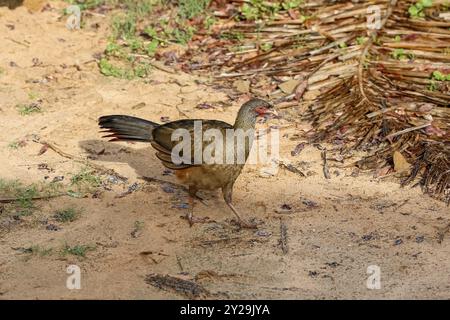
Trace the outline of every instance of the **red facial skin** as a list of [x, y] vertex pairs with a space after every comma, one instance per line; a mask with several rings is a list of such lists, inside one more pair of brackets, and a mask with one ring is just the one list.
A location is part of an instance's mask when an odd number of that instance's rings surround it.
[[270, 112], [270, 110], [268, 108], [264, 107], [256, 107], [255, 110], [257, 112], [258, 116], [264, 116], [266, 114]]

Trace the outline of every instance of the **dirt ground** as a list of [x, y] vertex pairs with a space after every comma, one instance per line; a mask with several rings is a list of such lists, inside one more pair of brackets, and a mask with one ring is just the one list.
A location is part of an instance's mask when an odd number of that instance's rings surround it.
[[[323, 177], [320, 150], [309, 145], [295, 158], [290, 153], [299, 141], [290, 138], [308, 124], [291, 125], [284, 119], [271, 120], [269, 124], [282, 126], [280, 154], [284, 162], [302, 163], [306, 177], [281, 168], [275, 176], [263, 177], [257, 166], [247, 166], [235, 185], [234, 202], [245, 217], [261, 219], [259, 230], [238, 230], [229, 222], [233, 216], [218, 193], [204, 193], [206, 205], [196, 204], [196, 216], [207, 216], [216, 222], [190, 226], [181, 218], [186, 212], [186, 193], [161, 183], [143, 181], [143, 176], [175, 182], [174, 177], [167, 175], [149, 145], [106, 142], [100, 138], [96, 121], [99, 116], [109, 114], [128, 114], [158, 121], [164, 116], [173, 120], [183, 118], [214, 118], [232, 122], [242, 101], [234, 102], [229, 108], [218, 104], [227, 97], [191, 75], [180, 73], [172, 74], [155, 69], [147, 80], [123, 80], [101, 76], [93, 55], [104, 51], [108, 30], [107, 18], [93, 17], [91, 21], [98, 22], [99, 29], [67, 30], [58, 10], [31, 13], [23, 6], [12, 11], [2, 7], [0, 11], [0, 68], [0, 178], [17, 179], [25, 183], [52, 181], [54, 177], [63, 176], [65, 184], [83, 165], [65, 158], [51, 150], [38, 155], [42, 145], [35, 140], [50, 142], [71, 155], [92, 158], [94, 163], [113, 169], [129, 180], [97, 195], [79, 199], [66, 196], [37, 202], [38, 210], [17, 224], [3, 218], [0, 240], [0, 299], [184, 299], [186, 295], [175, 290], [161, 289], [144, 282], [148, 274], [169, 275], [193, 281], [209, 292], [201, 298], [335, 299], [450, 298], [450, 239], [446, 229], [450, 222], [449, 207], [423, 194], [419, 188], [401, 188], [395, 179], [377, 179], [368, 173], [352, 175], [353, 169], [331, 168], [331, 180]], [[90, 245], [96, 247], [85, 258], [69, 255], [30, 255], [16, 250], [36, 245], [45, 248], [59, 248], [66, 243]], [[83, 212], [77, 221], [58, 225], [58, 231], [47, 228], [55, 210], [69, 205], [79, 208]], [[81, 269], [81, 290], [66, 289], [66, 267], [76, 263]], [[366, 285], [369, 265], [379, 265], [381, 272], [381, 290], [369, 290]], [[16, 105], [34, 100], [41, 99], [42, 112], [25, 116], [18, 113]], [[139, 190], [123, 197], [116, 197], [134, 183], [139, 183]], [[10, 142], [24, 139], [25, 145], [18, 149], [8, 148]], [[205, 102], [214, 105], [216, 109], [202, 110], [194, 107]], [[64, 4], [52, 1], [52, 7], [59, 8]], [[137, 221], [143, 226], [133, 233]]]

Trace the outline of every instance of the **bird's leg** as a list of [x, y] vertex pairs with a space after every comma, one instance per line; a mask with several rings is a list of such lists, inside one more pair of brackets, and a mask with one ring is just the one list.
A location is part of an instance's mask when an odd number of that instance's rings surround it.
[[203, 198], [199, 196], [197, 194], [193, 197], [195, 197], [195, 199], [199, 200], [203, 205], [208, 206], [208, 205], [207, 201]]
[[257, 225], [253, 223], [251, 223], [242, 219], [237, 211], [231, 202], [226, 202], [229, 207], [233, 212], [236, 216], [238, 218], [239, 226], [243, 228], [253, 229], [257, 229]]
[[232, 203], [232, 186], [230, 187], [224, 188], [223, 191], [224, 199], [229, 208], [231, 209], [238, 219], [239, 224], [242, 228], [257, 229], [257, 225], [246, 221], [241, 218], [240, 215]]
[[186, 217], [189, 223], [190, 227], [192, 227], [193, 223], [193, 214], [195, 201], [193, 197], [189, 194], [189, 210]]
[[202, 218], [198, 218], [194, 217], [194, 211], [195, 199], [197, 190], [190, 188], [189, 189], [189, 210], [186, 216], [186, 218], [188, 221], [191, 228], [194, 223], [203, 223], [208, 222], [209, 218], [207, 217]]

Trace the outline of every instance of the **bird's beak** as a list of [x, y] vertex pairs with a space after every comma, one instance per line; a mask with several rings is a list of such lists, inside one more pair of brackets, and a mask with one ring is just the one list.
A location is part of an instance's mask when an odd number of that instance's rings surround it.
[[278, 117], [278, 113], [277, 112], [273, 107], [269, 108], [265, 107], [259, 107], [261, 108], [257, 108], [258, 115], [260, 116], [271, 115], [273, 117]]
[[278, 117], [278, 113], [275, 109], [271, 108], [273, 109], [268, 109], [266, 113], [267, 114], [269, 114], [273, 116], [274, 117]]
[[278, 114], [276, 110], [272, 108], [271, 109], [267, 108], [267, 110], [266, 108], [262, 114], [264, 116], [268, 115], [272, 117], [273, 118], [277, 118], [278, 116]]

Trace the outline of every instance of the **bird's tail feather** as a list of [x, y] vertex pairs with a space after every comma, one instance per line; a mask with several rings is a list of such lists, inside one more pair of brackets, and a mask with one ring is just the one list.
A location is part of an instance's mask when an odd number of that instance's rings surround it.
[[106, 137], [111, 138], [110, 141], [143, 141], [148, 142], [153, 140], [152, 132], [154, 128], [158, 126], [158, 124], [150, 121], [135, 117], [122, 115], [109, 115], [100, 117], [98, 121], [100, 128], [105, 129], [105, 130], [101, 132], [108, 134], [102, 137]]

